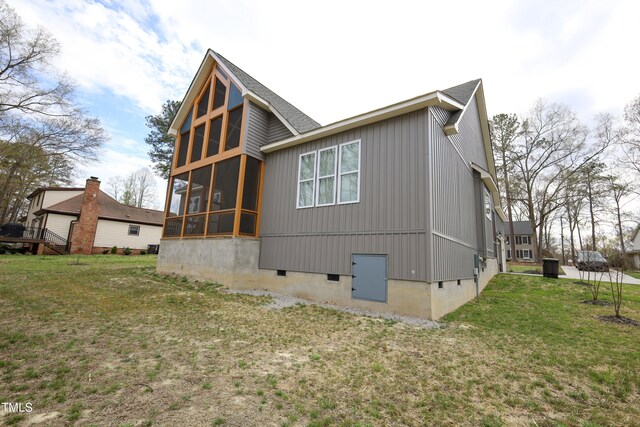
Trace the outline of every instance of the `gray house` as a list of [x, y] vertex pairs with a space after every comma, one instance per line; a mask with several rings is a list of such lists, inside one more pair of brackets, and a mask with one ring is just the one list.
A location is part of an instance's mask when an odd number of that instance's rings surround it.
[[[515, 245], [511, 245], [510, 236], [509, 224], [508, 222], [504, 224], [504, 231], [506, 247], [506, 256], [507, 260], [511, 260], [515, 256], [519, 261], [534, 262], [535, 258], [533, 252], [532, 238], [533, 230], [530, 221], [513, 221]], [[515, 246], [515, 253], [512, 252]]]
[[482, 81], [477, 79], [445, 90], [439, 90], [324, 126], [322, 126], [223, 57], [209, 49], [170, 128], [177, 139], [157, 270], [217, 281], [233, 288], [271, 290], [312, 300], [437, 319], [478, 295], [504, 259], [503, 229], [505, 218], [499, 204]]

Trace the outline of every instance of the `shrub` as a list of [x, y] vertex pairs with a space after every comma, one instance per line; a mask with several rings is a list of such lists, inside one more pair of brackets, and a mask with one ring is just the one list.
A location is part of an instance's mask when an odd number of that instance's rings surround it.
[[117, 248], [118, 250], [117, 246], [113, 246], [110, 251], [111, 254], [116, 254], [117, 252]]
[[140, 250], [139, 254], [141, 255], [145, 255], [148, 253], [144, 250]]
[[132, 251], [129, 247], [125, 247], [127, 248], [124, 248], [123, 253], [125, 255], [129, 255], [133, 252]]
[[110, 250], [111, 249], [104, 249], [102, 252], [102, 254], [108, 254]]

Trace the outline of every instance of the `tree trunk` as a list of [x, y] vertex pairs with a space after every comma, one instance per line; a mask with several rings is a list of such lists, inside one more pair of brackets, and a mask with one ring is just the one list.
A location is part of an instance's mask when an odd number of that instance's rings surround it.
[[506, 151], [502, 151], [503, 171], [503, 177], [505, 184], [505, 190], [507, 206], [508, 213], [509, 229], [510, 236], [511, 256], [512, 261], [518, 261], [516, 254], [515, 245], [515, 235], [513, 223], [512, 210], [511, 204], [512, 204], [509, 181], [508, 176], [506, 164]]
[[563, 220], [561, 215], [560, 217], [560, 221], [561, 229], [560, 227], [561, 235], [561, 243], [562, 261], [562, 265], [566, 265], [565, 252], [564, 239]]
[[581, 251], [584, 251], [584, 245], [582, 239], [580, 230], [580, 226], [578, 221], [576, 218], [576, 225], [578, 236], [580, 248]]
[[595, 227], [595, 220], [593, 206], [593, 198], [591, 180], [587, 178], [588, 197], [591, 226], [592, 238], [592, 250], [595, 251], [597, 250]]
[[626, 257], [626, 251], [624, 243], [624, 237], [622, 227], [622, 223], [620, 205], [619, 201], [616, 200], [616, 205], [617, 223], [616, 225], [618, 229], [619, 236], [623, 261], [625, 261]]
[[571, 260], [575, 262], [575, 245], [574, 236], [575, 226], [575, 222], [572, 218], [569, 208], [567, 208], [567, 215], [569, 224], [570, 238]]

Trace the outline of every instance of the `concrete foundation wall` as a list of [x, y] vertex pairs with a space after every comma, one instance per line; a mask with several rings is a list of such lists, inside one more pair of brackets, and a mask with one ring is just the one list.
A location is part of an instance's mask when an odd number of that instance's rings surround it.
[[257, 286], [258, 280], [259, 241], [255, 239], [235, 238], [202, 238], [204, 239], [161, 240], [156, 271], [163, 273], [173, 273], [203, 280], [214, 281], [234, 288], [241, 285]]
[[[473, 279], [461, 280], [460, 285], [455, 281], [443, 282], [442, 289], [437, 282], [431, 284], [426, 282], [389, 279], [387, 283], [387, 303], [353, 299], [351, 295], [352, 279], [350, 275], [340, 275], [338, 281], [329, 281], [326, 274], [321, 274], [287, 271], [285, 276], [278, 276], [276, 270], [258, 268], [259, 248], [259, 240], [238, 238], [162, 240], [158, 257], [157, 269], [160, 273], [181, 275], [202, 280], [215, 281], [233, 289], [253, 289], [270, 291], [314, 301], [349, 307], [355, 307], [377, 312], [387, 312], [420, 317], [430, 319], [438, 319], [476, 297], [476, 285]], [[498, 270], [497, 259], [487, 259], [486, 266], [479, 276], [478, 290], [482, 291], [489, 281]]]
[[[425, 282], [397, 280], [391, 279], [387, 280], [387, 303], [353, 299], [351, 295], [352, 280], [351, 276], [339, 275], [339, 281], [329, 281], [326, 274], [304, 273], [287, 271], [286, 276], [278, 276], [275, 270], [260, 269], [259, 289], [271, 291], [314, 301], [346, 307], [355, 307], [377, 312], [388, 312], [431, 319], [431, 303], [430, 286]], [[246, 285], [245, 289], [251, 287]]]

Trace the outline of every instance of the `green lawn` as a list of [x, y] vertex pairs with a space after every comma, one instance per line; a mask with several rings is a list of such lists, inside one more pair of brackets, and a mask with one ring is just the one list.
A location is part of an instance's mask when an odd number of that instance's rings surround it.
[[[310, 306], [297, 306], [277, 311], [263, 307], [269, 298], [226, 294], [215, 285], [164, 277], [154, 273], [155, 256], [105, 256], [83, 257], [0, 256], [0, 402], [32, 402], [33, 413], [25, 415], [4, 415], [3, 423], [22, 425], [30, 421], [45, 421], [43, 425], [311, 425], [451, 425], [624, 426], [640, 424], [640, 327], [605, 323], [595, 316], [613, 314], [612, 308], [579, 303], [589, 297], [588, 289], [569, 281], [530, 276], [498, 275], [478, 299], [445, 317], [443, 329], [427, 329]], [[640, 321], [640, 287], [628, 286], [621, 314]]]
[[[507, 272], [525, 273], [534, 274], [538, 274], [542, 275], [543, 271], [542, 264], [538, 263], [517, 263], [507, 262]], [[559, 269], [559, 274], [564, 275], [565, 273], [561, 266]]]
[[629, 271], [625, 273], [635, 278], [640, 279], [640, 271]]

